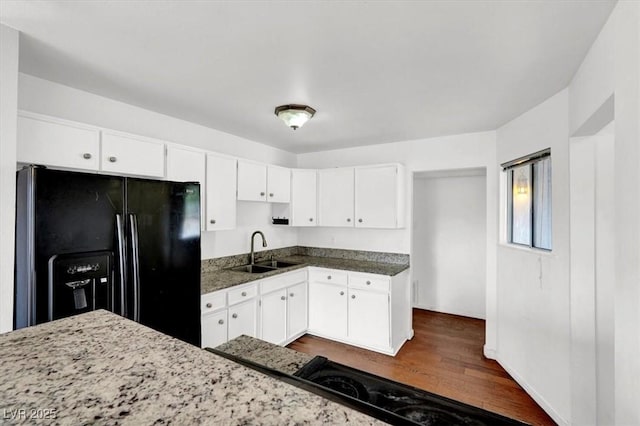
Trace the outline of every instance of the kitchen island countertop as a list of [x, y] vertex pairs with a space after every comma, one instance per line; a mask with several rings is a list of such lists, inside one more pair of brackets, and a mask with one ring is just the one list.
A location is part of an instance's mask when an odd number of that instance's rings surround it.
[[[378, 420], [215, 355], [106, 311], [100, 310], [0, 335], [0, 412], [5, 423], [83, 424], [302, 424], [382, 424]], [[43, 418], [46, 409], [49, 418]]]
[[317, 256], [297, 255], [278, 258], [280, 260], [293, 263], [298, 263], [298, 265], [258, 274], [253, 274], [245, 272], [233, 271], [229, 269], [223, 269], [201, 273], [201, 294], [205, 294], [238, 285], [302, 268], [310, 266], [315, 267], [344, 270], [382, 275], [393, 276], [409, 268], [409, 264], [403, 264], [349, 259]]

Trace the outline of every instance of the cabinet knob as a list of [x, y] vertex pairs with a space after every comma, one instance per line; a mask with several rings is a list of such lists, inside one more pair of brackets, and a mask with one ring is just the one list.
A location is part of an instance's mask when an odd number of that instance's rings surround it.
[[260, 192], [260, 196], [264, 196], [265, 194], [265, 192]]
[[236, 313], [232, 314], [232, 318], [236, 319], [237, 317], [238, 319], [238, 315], [239, 314]]
[[355, 295], [351, 295], [351, 298], [354, 299], [357, 297]]
[[92, 157], [93, 156], [89, 153], [84, 153], [83, 156], [84, 159], [91, 159]]
[[212, 308], [212, 303], [207, 303], [206, 306], [208, 308]]
[[313, 218], [309, 218], [309, 221], [312, 222], [313, 222]]
[[357, 220], [359, 221], [357, 222], [362, 223], [363, 221], [363, 219], [361, 218]]
[[111, 156], [108, 158], [109, 162], [115, 163], [117, 161], [117, 157], [113, 156]]
[[247, 294], [247, 293], [243, 291], [241, 294], [242, 296], [246, 296]]
[[221, 318], [218, 322], [218, 324], [223, 325], [224, 324], [224, 320], [222, 319]]
[[327, 277], [328, 280], [331, 280], [332, 278], [331, 274], [330, 276], [329, 274]]
[[215, 224], [216, 222], [216, 220], [215, 219], [211, 219], [210, 222], [211, 224]]
[[269, 193], [269, 197], [273, 197], [274, 195], [274, 193]]
[[344, 295], [344, 291], [341, 291], [340, 294], [341, 296]]
[[351, 222], [351, 218], [347, 218], [347, 222]]
[[286, 296], [281, 296], [281, 300], [284, 300], [282, 301], [286, 300]]
[[370, 285], [371, 283], [371, 281], [367, 280], [366, 283], [366, 285]]
[[290, 297], [294, 297], [294, 293], [290, 293], [289, 297], [290, 295]]

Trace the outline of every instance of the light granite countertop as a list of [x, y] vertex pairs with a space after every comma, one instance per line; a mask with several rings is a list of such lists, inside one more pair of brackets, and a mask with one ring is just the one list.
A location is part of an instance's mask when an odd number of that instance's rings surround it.
[[[383, 424], [376, 419], [275, 379], [106, 311], [100, 310], [0, 335], [0, 423], [15, 424], [136, 424], [202, 424], [206, 425], [253, 424]], [[49, 419], [45, 419], [43, 410], [48, 410]]]
[[201, 276], [201, 294], [205, 294], [249, 282], [291, 271], [309, 266], [343, 270], [393, 276], [409, 268], [409, 263], [401, 264], [376, 261], [358, 260], [342, 258], [300, 255], [291, 255], [293, 256], [278, 257], [278, 260], [295, 263], [299, 263], [299, 265], [258, 274], [254, 274], [223, 269], [213, 271], [203, 272]]
[[234, 339], [215, 348], [218, 350], [240, 358], [245, 359], [281, 372], [292, 375], [314, 358], [313, 356], [267, 342], [259, 339], [244, 335], [242, 335]]

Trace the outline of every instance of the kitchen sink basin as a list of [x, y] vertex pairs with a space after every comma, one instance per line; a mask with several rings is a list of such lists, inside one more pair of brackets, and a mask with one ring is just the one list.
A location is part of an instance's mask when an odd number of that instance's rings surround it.
[[288, 262], [284, 261], [276, 260], [270, 260], [266, 261], [262, 261], [255, 264], [258, 265], [271, 268], [279, 269], [299, 265], [299, 263]]
[[233, 271], [252, 273], [255, 274], [268, 272], [276, 270], [276, 268], [263, 265], [252, 264], [254, 265], [248, 264], [250, 265], [244, 265], [232, 268], [229, 269]]

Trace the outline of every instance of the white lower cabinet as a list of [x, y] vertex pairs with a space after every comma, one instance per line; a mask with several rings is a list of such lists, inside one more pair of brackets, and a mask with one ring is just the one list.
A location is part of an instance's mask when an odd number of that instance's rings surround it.
[[362, 290], [349, 289], [348, 317], [349, 339], [355, 342], [369, 346], [385, 348], [390, 346], [390, 336], [389, 311], [390, 307], [388, 294]]
[[326, 336], [343, 339], [347, 337], [347, 290], [346, 286], [335, 285], [317, 282], [311, 282], [309, 285], [309, 329], [314, 332]]
[[275, 344], [285, 344], [304, 334], [307, 329], [307, 313], [308, 309], [307, 288], [307, 275], [305, 270], [297, 270], [268, 279], [263, 280], [260, 285], [261, 289], [261, 315], [260, 319], [261, 329], [261, 339]]
[[227, 322], [227, 310], [225, 309], [215, 313], [202, 316], [201, 321], [202, 336], [201, 341], [202, 347], [215, 347], [228, 341]]
[[228, 339], [230, 340], [244, 334], [248, 336], [257, 337], [257, 303], [256, 299], [254, 299], [228, 307]]

